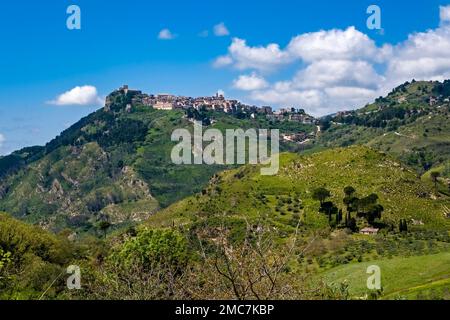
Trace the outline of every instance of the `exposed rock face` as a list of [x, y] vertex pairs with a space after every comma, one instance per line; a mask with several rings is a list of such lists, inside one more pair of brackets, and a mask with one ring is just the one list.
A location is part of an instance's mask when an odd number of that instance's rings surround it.
[[[17, 180], [12, 177], [2, 182], [0, 186], [0, 199], [5, 198], [8, 211], [15, 215], [23, 217], [37, 214], [41, 215], [40, 224], [44, 229], [54, 229], [61, 225], [75, 228], [90, 224], [95, 225], [98, 214], [105, 214], [109, 216], [112, 223], [125, 223], [129, 221], [140, 221], [151, 214], [159, 207], [157, 202], [151, 194], [148, 184], [140, 178], [131, 166], [116, 169], [111, 164], [111, 156], [95, 142], [85, 144], [81, 146], [71, 146], [50, 154], [28, 168], [17, 176]], [[11, 185], [15, 187], [13, 193], [8, 192]], [[36, 206], [38, 212], [32, 212]]]

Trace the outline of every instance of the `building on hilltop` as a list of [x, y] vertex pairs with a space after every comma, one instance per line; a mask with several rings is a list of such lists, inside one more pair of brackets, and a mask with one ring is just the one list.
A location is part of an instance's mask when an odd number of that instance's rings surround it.
[[[303, 109], [287, 108], [282, 108], [274, 112], [271, 106], [264, 106], [260, 107], [253, 105], [248, 105], [234, 99], [227, 99], [218, 91], [214, 96], [198, 97], [177, 96], [166, 93], [161, 93], [156, 95], [150, 94], [144, 94], [140, 91], [130, 89], [126, 83], [115, 91], [121, 94], [125, 94], [131, 103], [131, 107], [127, 105], [127, 111], [131, 110], [132, 107], [141, 105], [153, 108], [159, 110], [167, 110], [195, 108], [197, 110], [203, 109], [226, 113], [230, 114], [241, 113], [249, 115], [255, 118], [258, 114], [265, 115], [267, 119], [279, 121], [295, 121], [307, 124], [313, 124], [316, 120], [312, 117], [306, 114]], [[113, 101], [107, 101], [105, 109], [109, 109]]]
[[366, 227], [362, 229], [361, 229], [359, 233], [361, 234], [368, 235], [374, 235], [378, 234], [379, 229], [378, 228]]
[[156, 104], [153, 105], [153, 108], [159, 110], [172, 110], [176, 107], [175, 106], [173, 102], [165, 101], [157, 101]]
[[273, 113], [272, 108], [273, 107], [267, 106], [262, 106], [260, 109], [259, 107], [257, 111], [258, 113], [267, 114], [271, 114]]
[[135, 90], [129, 89], [129, 86], [125, 84], [126, 85], [124, 85], [117, 90], [119, 91], [126, 95], [131, 94], [135, 95], [136, 94], [142, 94], [142, 91], [139, 90]]
[[430, 96], [429, 99], [429, 105], [431, 106], [435, 105], [438, 101], [438, 99], [436, 97], [432, 96]]

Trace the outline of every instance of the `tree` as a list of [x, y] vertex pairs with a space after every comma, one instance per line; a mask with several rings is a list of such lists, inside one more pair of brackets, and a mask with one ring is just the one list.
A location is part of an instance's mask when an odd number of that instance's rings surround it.
[[352, 217], [348, 220], [347, 227], [348, 228], [354, 232], [358, 231], [356, 219]]
[[336, 215], [336, 225], [339, 225], [341, 223], [342, 219], [342, 211], [340, 208], [338, 212]]
[[347, 210], [347, 212], [351, 212], [355, 211], [356, 205], [358, 202], [359, 200], [360, 199], [354, 196], [346, 196], [345, 198], [344, 196], [343, 202], [346, 206]]
[[315, 200], [320, 201], [321, 206], [322, 206], [325, 200], [331, 196], [331, 192], [326, 189], [322, 187], [320, 188], [318, 188], [313, 191], [312, 198]]
[[368, 209], [366, 213], [365, 217], [369, 224], [373, 224], [375, 219], [380, 219], [381, 217], [381, 215], [384, 210], [383, 206], [379, 204], [372, 204]]
[[440, 176], [440, 172], [436, 171], [432, 171], [434, 172], [431, 172], [431, 175], [430, 173], [433, 183], [434, 181], [435, 189], [437, 189], [437, 185], [438, 179]]
[[105, 238], [106, 236], [107, 230], [111, 227], [111, 223], [106, 220], [104, 220], [100, 221], [97, 225], [98, 229], [102, 231], [104, 235]]
[[343, 203], [346, 205], [347, 211], [348, 212], [354, 211], [354, 207], [355, 203], [359, 200], [358, 198], [354, 196], [356, 189], [351, 186], [348, 186], [344, 188], [344, 192], [345, 196], [343, 200]]
[[220, 291], [221, 286], [227, 294], [224, 298], [242, 300], [255, 299], [259, 300], [276, 299], [285, 299], [295, 297], [299, 297], [302, 293], [304, 282], [304, 277], [294, 279], [286, 270], [294, 257], [302, 256], [314, 240], [299, 248], [298, 238], [298, 224], [294, 235], [281, 247], [277, 246], [268, 228], [258, 224], [255, 228], [247, 227], [247, 231], [242, 244], [238, 245], [231, 243], [230, 239], [226, 236], [227, 232], [223, 228], [215, 244], [214, 261], [206, 261], [205, 270], [213, 266], [215, 270], [212, 286], [215, 292]]
[[372, 193], [368, 196], [361, 199], [354, 199], [354, 206], [356, 207], [357, 215], [358, 217], [365, 218], [369, 224], [373, 225], [375, 219], [380, 219], [381, 215], [384, 210], [383, 206], [377, 203], [379, 198], [377, 194]]
[[345, 216], [345, 220], [344, 222], [346, 227], [350, 226], [349, 225], [349, 222], [351, 218], [351, 216], [350, 212], [347, 211], [346, 215]]
[[150, 229], [146, 228], [138, 232], [137, 236], [125, 242], [120, 251], [114, 254], [114, 258], [117, 263], [132, 264], [136, 262], [144, 269], [152, 267], [159, 264], [165, 264], [175, 269], [180, 266], [186, 264], [189, 257], [187, 243], [185, 237], [179, 232], [175, 230], [170, 230]]
[[356, 191], [355, 188], [352, 187], [352, 186], [348, 186], [344, 188], [344, 192], [347, 197], [351, 197]]
[[399, 231], [402, 232], [407, 232], [408, 226], [407, 228], [407, 223], [405, 219], [400, 219], [399, 226]]
[[356, 201], [356, 205], [359, 217], [360, 216], [365, 216], [370, 209], [374, 209], [371, 207], [376, 204], [379, 196], [373, 193], [368, 196], [363, 198]]
[[9, 279], [8, 275], [7, 274], [7, 269], [9, 265], [12, 261], [10, 252], [4, 252], [2, 248], [0, 248], [0, 287], [4, 287], [3, 286]]
[[377, 194], [371, 193], [373, 194], [371, 194], [368, 196], [367, 197], [368, 202], [372, 204], [375, 204], [379, 198]]

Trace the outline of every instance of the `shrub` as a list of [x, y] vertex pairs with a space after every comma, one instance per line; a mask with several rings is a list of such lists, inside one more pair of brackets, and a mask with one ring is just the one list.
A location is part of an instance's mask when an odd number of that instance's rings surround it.
[[187, 243], [185, 239], [179, 232], [172, 230], [150, 229], [143, 229], [136, 237], [126, 241], [123, 245], [120, 250], [112, 255], [114, 262], [127, 265], [136, 264], [140, 265], [144, 269], [153, 268], [157, 265], [164, 264], [176, 268], [184, 266], [188, 260], [188, 254]]

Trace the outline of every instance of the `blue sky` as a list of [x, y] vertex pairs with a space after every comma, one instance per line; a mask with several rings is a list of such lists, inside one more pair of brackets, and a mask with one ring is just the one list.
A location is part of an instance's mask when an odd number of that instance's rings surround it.
[[[2, 3], [0, 13], [0, 155], [28, 145], [44, 144], [68, 126], [99, 107], [94, 102], [72, 105], [68, 103], [54, 103], [60, 95], [78, 86], [88, 85], [96, 88], [96, 94], [100, 99], [119, 86], [125, 83], [149, 93], [165, 92], [191, 96], [210, 95], [220, 89], [228, 96], [259, 105], [270, 104], [275, 106], [290, 105], [300, 106], [317, 115], [335, 111], [341, 108], [355, 108], [387, 90], [388, 86], [410, 77], [440, 79], [450, 73], [450, 65], [446, 61], [425, 70], [410, 70], [404, 65], [394, 64], [390, 61], [407, 60], [414, 64], [413, 56], [420, 52], [420, 62], [443, 59], [438, 52], [422, 53], [419, 41], [436, 43], [436, 36], [442, 45], [441, 51], [447, 48], [446, 18], [442, 18], [441, 6], [448, 5], [447, 1], [296, 1], [292, 0], [254, 1], [141, 1], [137, 0], [119, 1], [84, 0], [60, 1], [19, 1]], [[368, 29], [366, 9], [370, 4], [377, 4], [382, 10], [382, 31]], [[71, 3], [81, 7], [81, 30], [68, 30], [66, 26], [67, 8]], [[321, 46], [331, 45], [330, 52], [305, 50], [312, 43]], [[158, 34], [164, 29], [169, 29], [174, 39], [159, 39]], [[215, 34], [214, 27], [221, 23], [227, 30], [219, 36]], [[335, 80], [324, 76], [324, 69], [339, 75]], [[225, 57], [226, 64], [217, 67], [218, 57]], [[354, 74], [361, 74], [375, 81], [358, 79]], [[345, 88], [336, 85], [336, 81], [345, 84]], [[424, 35], [411, 40], [418, 32]], [[348, 65], [357, 66], [350, 71]], [[344, 48], [335, 52], [335, 48]]]

